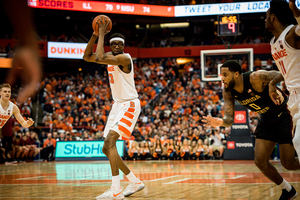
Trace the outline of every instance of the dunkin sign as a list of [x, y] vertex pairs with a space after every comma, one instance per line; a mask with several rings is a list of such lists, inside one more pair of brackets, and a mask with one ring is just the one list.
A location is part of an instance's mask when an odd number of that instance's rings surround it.
[[48, 42], [48, 58], [55, 58], [74, 59], [82, 59], [84, 54], [87, 43], [75, 43], [57, 42]]

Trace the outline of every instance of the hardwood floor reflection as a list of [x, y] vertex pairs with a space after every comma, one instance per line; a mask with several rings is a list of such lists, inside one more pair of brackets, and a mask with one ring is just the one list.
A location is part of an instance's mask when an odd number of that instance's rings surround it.
[[[220, 199], [245, 200], [263, 200], [278, 199], [281, 194], [281, 190], [274, 184], [270, 181], [258, 170], [253, 161], [138, 161], [134, 162], [126, 162], [131, 170], [145, 183], [146, 187], [144, 190], [125, 199], [165, 200]], [[49, 199], [80, 199], [91, 200], [109, 188], [111, 184], [111, 176], [110, 167], [108, 161], [94, 161], [92, 162], [60, 162], [38, 163], [29, 163], [13, 165], [0, 165], [0, 199], [18, 199], [35, 200], [39, 199], [44, 200]], [[286, 171], [279, 162], [274, 162], [274, 164], [283, 177], [289, 182], [300, 192], [300, 171]], [[121, 184], [124, 188], [129, 184], [126, 177], [120, 172]]]

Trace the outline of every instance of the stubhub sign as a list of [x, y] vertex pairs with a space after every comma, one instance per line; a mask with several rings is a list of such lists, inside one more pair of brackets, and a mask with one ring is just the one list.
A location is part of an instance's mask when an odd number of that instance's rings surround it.
[[[86, 160], [93, 159], [91, 160], [100, 159], [107, 159], [106, 155], [102, 152], [103, 144], [104, 146], [104, 141], [58, 141], [56, 145], [55, 158], [57, 160]], [[118, 140], [116, 143], [118, 153], [122, 158], [124, 155], [124, 141]]]

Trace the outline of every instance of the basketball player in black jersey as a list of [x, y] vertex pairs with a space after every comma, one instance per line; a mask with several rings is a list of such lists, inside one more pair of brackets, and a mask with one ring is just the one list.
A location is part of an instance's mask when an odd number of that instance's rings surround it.
[[287, 96], [277, 87], [277, 92], [281, 98], [279, 105], [276, 105], [269, 96], [269, 90], [268, 83], [281, 72], [275, 71], [267, 71], [261, 70], [259, 71], [242, 73], [241, 65], [237, 61], [229, 60], [224, 63], [221, 67], [222, 82], [224, 83], [223, 95], [225, 103], [224, 108], [225, 113], [223, 118], [215, 118], [210, 116], [204, 117], [203, 122], [208, 126], [220, 126], [227, 127], [232, 125], [234, 121], [235, 100], [247, 108], [260, 114], [261, 118], [255, 132], [256, 137], [255, 150], [255, 163], [262, 173], [282, 189], [282, 194], [279, 200], [288, 200], [296, 198], [297, 194], [296, 190], [281, 176], [273, 165], [269, 161], [270, 156], [276, 144], [279, 143], [281, 163], [287, 170], [295, 170], [300, 169], [298, 158], [295, 158], [295, 150], [292, 141], [292, 118], [287, 108], [286, 104], [288, 100]]

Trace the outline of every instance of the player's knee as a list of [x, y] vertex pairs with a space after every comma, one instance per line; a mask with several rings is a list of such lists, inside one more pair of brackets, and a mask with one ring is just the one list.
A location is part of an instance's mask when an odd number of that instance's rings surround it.
[[109, 154], [109, 150], [114, 148], [116, 145], [114, 141], [108, 138], [105, 138], [104, 143], [103, 149], [102, 150], [105, 155], [107, 155], [108, 152]]
[[268, 164], [268, 161], [260, 157], [255, 157], [255, 165], [260, 169], [262, 169], [267, 168]]
[[281, 159], [281, 163], [284, 168], [288, 170], [293, 170], [294, 168], [293, 164], [294, 166], [294, 162], [289, 161], [285, 160], [283, 160]]
[[104, 143], [102, 150], [102, 151], [106, 156], [108, 153], [108, 149], [106, 144]]
[[300, 126], [298, 130], [296, 128], [293, 140], [293, 144], [296, 150], [297, 150], [297, 147], [300, 148]]

